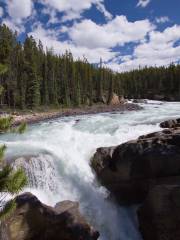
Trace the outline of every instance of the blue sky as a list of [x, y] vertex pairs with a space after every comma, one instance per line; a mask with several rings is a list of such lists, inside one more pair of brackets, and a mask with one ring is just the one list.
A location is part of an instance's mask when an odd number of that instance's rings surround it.
[[63, 54], [66, 50], [70, 50], [73, 54], [75, 58], [82, 58], [84, 56], [92, 63], [97, 63], [101, 57], [105, 65], [117, 71], [125, 71], [137, 68], [140, 66], [168, 65], [172, 62], [176, 63], [180, 61], [180, 0], [35, 0], [0, 0], [0, 21], [18, 32], [18, 37], [22, 42], [26, 35], [31, 35], [38, 41], [40, 38], [45, 47], [52, 48], [56, 54]]

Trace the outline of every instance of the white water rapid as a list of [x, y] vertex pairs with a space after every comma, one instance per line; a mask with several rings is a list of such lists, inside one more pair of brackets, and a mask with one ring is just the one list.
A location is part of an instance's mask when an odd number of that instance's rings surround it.
[[24, 191], [30, 191], [36, 195], [42, 202], [53, 206], [56, 203], [62, 200], [74, 200], [79, 201], [82, 213], [86, 216], [89, 221], [100, 233], [100, 240], [141, 240], [137, 224], [135, 212], [135, 207], [126, 208], [117, 206], [113, 203], [106, 200], [107, 193], [105, 188], [99, 186], [89, 164], [91, 158], [97, 147], [118, 145], [129, 140], [135, 139], [139, 136], [148, 133], [159, 130], [159, 123], [167, 119], [180, 117], [180, 103], [165, 103], [150, 101], [146, 104], [142, 104], [144, 110], [130, 112], [111, 114], [111, 113], [63, 118], [40, 123], [29, 127], [28, 131], [22, 135], [7, 134], [0, 136], [0, 143], [4, 143], [8, 146], [7, 157], [30, 155], [34, 156], [27, 162], [23, 163], [22, 159], [18, 159], [18, 164], [23, 164], [27, 171], [30, 181], [29, 187]]

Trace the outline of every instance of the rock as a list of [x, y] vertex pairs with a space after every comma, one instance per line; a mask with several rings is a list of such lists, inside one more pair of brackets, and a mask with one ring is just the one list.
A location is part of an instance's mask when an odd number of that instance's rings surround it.
[[1, 223], [0, 232], [0, 239], [5, 240], [70, 240], [95, 240], [99, 238], [99, 233], [92, 228], [86, 221], [79, 211], [79, 206], [77, 202], [65, 201], [57, 204], [54, 208], [47, 206], [43, 204], [33, 195], [29, 193], [26, 193], [21, 195], [16, 198], [17, 207], [13, 214]]
[[103, 147], [105, 148], [101, 147], [103, 148], [98, 148], [96, 151], [96, 152], [91, 160], [91, 165], [93, 169], [95, 169], [97, 174], [101, 174], [101, 170], [109, 167], [109, 164], [112, 158], [113, 150], [114, 152], [115, 147]]
[[149, 102], [145, 99], [134, 99], [133, 102], [134, 103], [147, 104]]
[[178, 119], [168, 120], [161, 123], [160, 122], [160, 127], [163, 128], [173, 128], [180, 127], [180, 118]]
[[161, 185], [157, 186], [150, 191], [145, 201], [138, 211], [138, 217], [140, 226], [140, 230], [143, 236], [143, 240], [166, 240], [164, 239], [171, 240], [180, 240], [180, 227], [179, 229], [180, 223], [180, 187], [176, 185]]
[[97, 177], [102, 185], [106, 187], [116, 198], [121, 204], [130, 204], [141, 203], [145, 198], [150, 189], [158, 184], [167, 183], [171, 184], [175, 183], [180, 184], [180, 129], [171, 129], [142, 136], [137, 140], [127, 142], [114, 148], [102, 148], [98, 149], [91, 161], [92, 168], [95, 170]]
[[112, 97], [109, 103], [111, 105], [119, 105], [120, 104], [120, 100], [118, 95], [114, 93], [113, 93]]

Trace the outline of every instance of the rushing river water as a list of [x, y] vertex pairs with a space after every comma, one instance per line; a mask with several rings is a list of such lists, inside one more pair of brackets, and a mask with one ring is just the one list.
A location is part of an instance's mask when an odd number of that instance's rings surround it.
[[144, 110], [121, 113], [111, 113], [63, 118], [41, 123], [31, 126], [25, 134], [21, 135], [8, 134], [0, 136], [0, 141], [4, 143], [8, 146], [7, 157], [21, 156], [30, 154], [36, 156], [28, 163], [23, 163], [27, 171], [30, 181], [30, 186], [24, 191], [30, 191], [36, 195], [41, 201], [47, 204], [52, 205], [62, 200], [72, 200], [79, 201], [80, 205], [81, 211], [95, 228], [100, 231], [101, 236], [99, 240], [140, 240], [141, 238], [138, 229], [135, 211], [137, 210], [133, 206], [128, 208], [120, 207], [113, 203], [106, 200], [107, 192], [105, 188], [99, 186], [89, 164], [91, 157], [97, 148], [103, 146], [113, 146], [136, 138], [141, 135], [159, 130], [159, 123], [165, 119], [180, 117], [180, 103], [165, 103], [150, 101], [146, 104], [142, 104]]

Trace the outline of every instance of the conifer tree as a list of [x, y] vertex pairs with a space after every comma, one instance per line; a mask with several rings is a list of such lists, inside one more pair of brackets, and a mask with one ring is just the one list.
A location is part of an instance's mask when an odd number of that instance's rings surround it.
[[176, 63], [165, 67], [146, 67], [120, 73], [115, 73], [104, 67], [100, 58], [100, 64], [90, 64], [84, 56], [82, 59], [75, 60], [71, 52], [67, 51], [62, 55], [56, 55], [54, 49], [47, 49], [44, 51], [42, 41], [37, 44], [33, 37], [27, 36], [24, 42], [18, 42], [16, 33], [11, 31], [6, 25], [0, 25], [0, 69], [3, 69], [0, 79], [1, 106], [12, 108], [33, 108], [35, 109], [41, 106], [63, 106], [67, 107], [72, 106], [86, 105], [101, 102], [105, 102], [104, 96], [110, 97], [111, 81], [113, 78], [113, 91], [120, 95], [124, 95], [129, 98], [156, 98], [157, 95], [161, 96], [166, 100], [171, 99], [180, 100], [180, 65]]
[[[26, 176], [23, 170], [22, 169], [14, 170], [12, 166], [9, 164], [4, 162], [3, 159], [6, 148], [6, 146], [1, 144], [0, 149], [0, 210], [0, 219], [4, 218], [13, 211], [16, 206], [14, 198], [6, 203], [6, 198], [9, 194], [13, 197], [21, 191], [26, 184], [27, 182]], [[12, 119], [10, 118], [0, 118], [0, 133], [8, 131], [11, 127]], [[22, 133], [25, 129], [25, 124], [24, 124], [19, 128], [19, 132]]]

